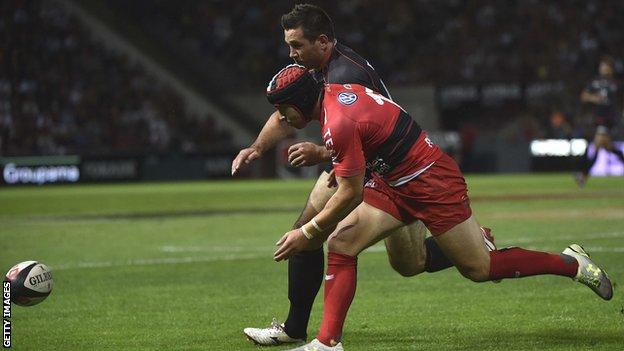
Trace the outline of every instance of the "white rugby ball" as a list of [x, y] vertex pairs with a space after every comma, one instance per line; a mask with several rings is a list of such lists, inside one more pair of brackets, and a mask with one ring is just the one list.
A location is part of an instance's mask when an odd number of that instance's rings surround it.
[[51, 293], [53, 286], [52, 272], [45, 264], [35, 261], [26, 261], [17, 264], [10, 269], [6, 275], [6, 280], [11, 282], [11, 301], [16, 304], [22, 306], [33, 306], [43, 301]]

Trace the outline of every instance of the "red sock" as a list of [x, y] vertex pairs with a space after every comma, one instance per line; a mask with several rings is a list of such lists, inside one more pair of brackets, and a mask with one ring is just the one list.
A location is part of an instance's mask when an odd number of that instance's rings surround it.
[[330, 252], [328, 254], [328, 267], [325, 279], [324, 296], [324, 309], [322, 323], [317, 338], [322, 343], [329, 346], [333, 346], [331, 342], [337, 343], [340, 341], [343, 327], [347, 312], [354, 297], [356, 289], [357, 273], [357, 257]]
[[571, 277], [575, 277], [578, 269], [578, 262], [573, 258], [566, 255], [555, 254], [543, 252], [527, 250], [516, 247], [490, 252], [490, 279], [495, 280], [505, 278], [515, 278], [545, 274], [551, 274]]

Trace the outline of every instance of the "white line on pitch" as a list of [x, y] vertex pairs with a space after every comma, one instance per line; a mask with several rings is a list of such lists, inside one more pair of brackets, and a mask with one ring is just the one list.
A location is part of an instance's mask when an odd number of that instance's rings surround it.
[[602, 239], [617, 238], [624, 237], [624, 232], [604, 232], [602, 233], [591, 233], [576, 235], [554, 236], [543, 235], [530, 237], [525, 237], [513, 238], [513, 242], [510, 244], [532, 243], [536, 242], [540, 242], [558, 240], [585, 240]]
[[[216, 253], [265, 252], [270, 252], [274, 250], [275, 246], [188, 246], [166, 245], [159, 247], [160, 252], [175, 253], [188, 253], [205, 252]], [[624, 237], [624, 232], [604, 232], [602, 233], [592, 233], [569, 236], [543, 236], [523, 237], [513, 238], [509, 245], [532, 243], [549, 242], [555, 240], [568, 240], [572, 241], [615, 238]], [[371, 252], [378, 252], [385, 251], [385, 245], [381, 242], [365, 250]]]
[[[135, 259], [123, 261], [78, 262], [65, 264], [53, 267], [56, 270], [61, 270], [87, 268], [96, 268], [138, 266], [161, 265], [192, 263], [245, 260], [252, 259], [270, 258], [275, 246], [230, 246], [209, 246], [203, 247], [199, 246], [180, 246], [168, 245], [160, 247], [160, 251], [172, 253], [185, 252], [213, 252], [224, 253], [227, 255], [215, 257], [175, 257], [144, 259]], [[624, 237], [624, 232], [606, 232], [604, 233], [596, 233], [585, 235], [548, 237], [522, 237], [514, 239], [514, 243], [533, 243], [556, 240], [580, 240], [614, 238]], [[586, 246], [585, 248], [590, 252], [609, 252], [620, 253], [624, 252], [624, 247]], [[386, 249], [383, 243], [379, 243], [365, 250], [368, 252], [385, 252]]]
[[171, 253], [188, 252], [215, 252], [224, 253], [247, 252], [269, 252], [276, 248], [272, 246], [184, 246], [166, 245], [160, 247], [159, 250], [163, 252]]
[[67, 264], [51, 267], [55, 270], [62, 270], [86, 268], [102, 268], [115, 267], [138, 266], [163, 265], [176, 264], [209, 262], [228, 261], [244, 260], [264, 258], [265, 257], [269, 258], [272, 256], [265, 254], [261, 255], [257, 254], [238, 254], [234, 255], [229, 255], [218, 257], [187, 257], [165, 258], [137, 259], [122, 261], [80, 262]]

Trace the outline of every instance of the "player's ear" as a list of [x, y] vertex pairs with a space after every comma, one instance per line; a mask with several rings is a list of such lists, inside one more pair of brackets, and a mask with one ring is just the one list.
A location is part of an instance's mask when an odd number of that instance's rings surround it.
[[319, 43], [322, 50], [324, 51], [328, 49], [330, 41], [328, 37], [324, 34], [321, 34], [317, 39], [317, 40]]

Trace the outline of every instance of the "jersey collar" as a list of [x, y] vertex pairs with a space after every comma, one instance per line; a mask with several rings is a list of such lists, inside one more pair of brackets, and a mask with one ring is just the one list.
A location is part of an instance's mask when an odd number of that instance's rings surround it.
[[320, 70], [324, 75], [327, 71], [329, 63], [337, 54], [336, 50], [336, 46], [338, 45], [337, 39], [334, 39], [333, 45], [331, 50], [327, 56], [325, 62], [323, 63], [321, 68]]

